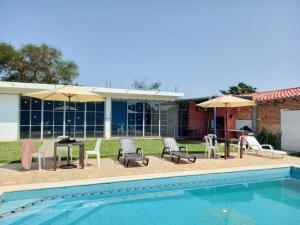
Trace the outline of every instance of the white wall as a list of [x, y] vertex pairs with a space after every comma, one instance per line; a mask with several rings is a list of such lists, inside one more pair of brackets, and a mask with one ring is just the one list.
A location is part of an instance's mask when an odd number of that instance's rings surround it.
[[281, 130], [282, 134], [281, 147], [283, 150], [287, 150], [300, 152], [300, 110], [282, 110], [281, 113]]
[[19, 127], [19, 95], [7, 94], [0, 94], [0, 140], [16, 140], [18, 139]]

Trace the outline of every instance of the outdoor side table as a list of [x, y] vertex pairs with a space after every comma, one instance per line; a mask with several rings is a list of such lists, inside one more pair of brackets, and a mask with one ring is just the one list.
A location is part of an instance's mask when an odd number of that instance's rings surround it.
[[57, 166], [57, 147], [62, 147], [62, 146], [66, 147], [77, 146], [79, 147], [79, 163], [82, 170], [84, 167], [84, 161], [85, 153], [84, 146], [84, 142], [80, 141], [75, 141], [77, 142], [69, 143], [63, 143], [55, 142], [54, 145], [54, 163], [53, 167], [54, 171], [56, 170]]
[[[239, 143], [240, 140], [236, 138], [217, 138], [216, 140], [220, 142], [223, 142], [224, 144], [224, 159], [226, 160], [231, 157], [230, 154], [230, 144], [233, 143]], [[240, 146], [241, 144], [240, 149], [240, 156], [241, 160], [243, 158], [242, 143], [241, 141]]]

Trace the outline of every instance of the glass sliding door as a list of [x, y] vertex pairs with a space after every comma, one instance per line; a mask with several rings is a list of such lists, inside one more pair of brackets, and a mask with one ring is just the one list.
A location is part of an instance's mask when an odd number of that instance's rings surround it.
[[58, 138], [56, 137], [64, 135], [64, 126], [65, 110], [65, 106], [64, 102], [60, 101], [55, 101], [53, 102], [54, 106], [54, 117], [53, 138]]
[[172, 137], [175, 136], [175, 115], [176, 109], [175, 104], [171, 103], [162, 103], [160, 106], [160, 135], [163, 136], [168, 136]]
[[160, 104], [155, 102], [146, 102], [145, 105], [145, 136], [159, 136], [159, 116]]
[[128, 136], [139, 137], [146, 136], [150, 137], [165, 136], [175, 136], [175, 112], [176, 108], [174, 103], [170, 102], [144, 101], [128, 100], [129, 101], [113, 100], [112, 103], [112, 136]]
[[112, 136], [127, 136], [127, 101], [119, 101], [116, 100], [112, 101], [112, 119], [111, 132]]
[[128, 136], [143, 136], [144, 118], [144, 102], [134, 101], [128, 101]]
[[30, 138], [30, 134], [31, 116], [31, 98], [27, 97], [22, 97], [20, 101], [20, 138]]
[[71, 137], [80, 138], [88, 137], [93, 138], [103, 137], [104, 117], [104, 103], [102, 102], [83, 103], [71, 102], [70, 107], [70, 114], [68, 112], [69, 107], [68, 103], [57, 101], [42, 101], [37, 99], [21, 96], [20, 103], [20, 139], [29, 138], [56, 138], [63, 135], [68, 135], [68, 120], [70, 115], [71, 135]]

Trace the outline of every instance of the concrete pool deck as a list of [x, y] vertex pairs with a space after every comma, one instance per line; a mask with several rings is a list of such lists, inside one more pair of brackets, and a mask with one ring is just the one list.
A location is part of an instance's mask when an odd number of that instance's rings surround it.
[[244, 155], [244, 159], [239, 159], [237, 156], [232, 159], [227, 160], [221, 159], [204, 159], [206, 158], [197, 159], [196, 163], [188, 163], [182, 160], [180, 164], [171, 163], [168, 158], [162, 159], [158, 157], [150, 156], [150, 162], [148, 168], [138, 164], [126, 168], [115, 159], [109, 158], [101, 159], [101, 165], [99, 169], [95, 159], [88, 160], [89, 164], [84, 170], [79, 168], [66, 170], [60, 169], [53, 171], [51, 159], [46, 160], [46, 168], [40, 172], [36, 162], [32, 164], [32, 169], [28, 171], [24, 171], [19, 163], [15, 164], [0, 164], [0, 193], [11, 191], [28, 190], [42, 188], [60, 187], [76, 185], [80, 185], [100, 183], [122, 181], [128, 180], [147, 179], [165, 177], [212, 173], [257, 169], [280, 167], [293, 166], [300, 166], [300, 158], [296, 157], [288, 156], [282, 159], [273, 159], [250, 155]]

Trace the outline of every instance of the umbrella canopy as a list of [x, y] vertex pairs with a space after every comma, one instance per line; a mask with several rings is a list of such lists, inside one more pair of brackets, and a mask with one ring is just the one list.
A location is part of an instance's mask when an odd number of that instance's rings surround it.
[[196, 105], [205, 108], [227, 108], [225, 107], [231, 108], [238, 107], [253, 106], [257, 104], [253, 101], [244, 99], [230, 95], [224, 95], [219, 97], [218, 97], [208, 101], [206, 101]]
[[[63, 101], [68, 102], [68, 121], [67, 119], [68, 125], [68, 136], [70, 141], [71, 131], [71, 106], [70, 102], [91, 102], [104, 101], [104, 97], [102, 97], [102, 96], [84, 89], [82, 87], [76, 86], [68, 85], [63, 87], [55, 89], [41, 91], [25, 94], [23, 95], [26, 96], [42, 99], [44, 100]], [[67, 169], [74, 168], [77, 166], [75, 165], [70, 163], [70, 148], [68, 145], [68, 149], [67, 164], [61, 166], [61, 168]]]
[[257, 104], [253, 101], [244, 99], [230, 95], [224, 95], [219, 97], [218, 97], [208, 101], [198, 104], [196, 105], [205, 108], [225, 108], [225, 138], [228, 138], [228, 108], [244, 107], [249, 106], [253, 106]]
[[81, 102], [89, 102], [104, 101], [104, 97], [102, 97], [102, 96], [84, 89], [79, 86], [76, 86], [68, 85], [61, 88], [47, 90], [24, 94], [24, 96], [27, 96], [41, 99], [46, 100], [62, 101]]

